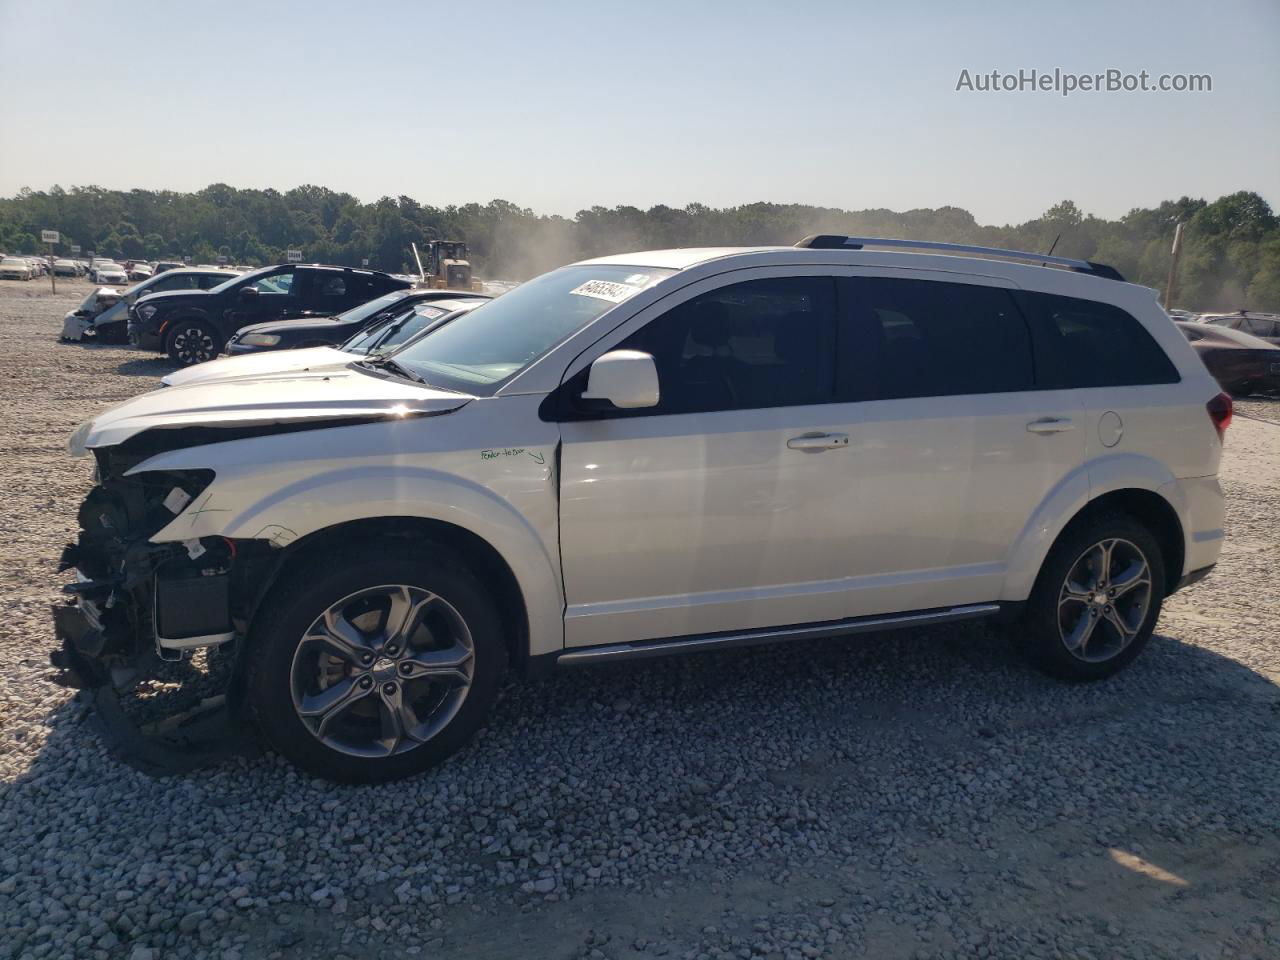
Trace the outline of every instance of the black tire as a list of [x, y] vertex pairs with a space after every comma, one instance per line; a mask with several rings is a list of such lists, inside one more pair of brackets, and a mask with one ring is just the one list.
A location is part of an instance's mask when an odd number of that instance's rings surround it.
[[[1039, 669], [1057, 679], [1069, 682], [1092, 682], [1112, 676], [1133, 661], [1148, 642], [1160, 613], [1166, 585], [1164, 560], [1158, 542], [1146, 526], [1124, 512], [1106, 511], [1083, 517], [1069, 525], [1047, 555], [1023, 614], [1014, 626], [1016, 643]], [[1139, 609], [1141, 582], [1137, 578], [1125, 593], [1125, 579], [1113, 569], [1099, 581], [1084, 583], [1106, 556], [1112, 566], [1133, 569], [1138, 555], [1146, 562], [1149, 587], [1144, 608]], [[1110, 554], [1095, 552], [1106, 542], [1115, 543]], [[1079, 615], [1093, 620], [1092, 626], [1080, 622]], [[1077, 589], [1070, 589], [1067, 582], [1070, 575]]]
[[[263, 738], [286, 759], [315, 776], [343, 783], [371, 783], [395, 780], [425, 771], [458, 751], [483, 724], [496, 697], [508, 660], [501, 623], [491, 597], [452, 552], [440, 547], [369, 544], [334, 555], [304, 559], [275, 584], [254, 620], [246, 652], [245, 693], [250, 720]], [[471, 646], [469, 685], [449, 714], [431, 714], [423, 721], [416, 705], [436, 701], [435, 685], [441, 685], [441, 704], [456, 694], [461, 683], [422, 677], [405, 679], [394, 701], [385, 696], [385, 681], [401, 680], [399, 673], [385, 673], [387, 658], [397, 652], [388, 644], [377, 647], [391, 613], [374, 611], [351, 619], [387, 618], [369, 634], [363, 634], [378, 659], [366, 667], [333, 666], [338, 658], [326, 651], [319, 672], [345, 671], [327, 687], [299, 693], [299, 679], [310, 679], [314, 673], [308, 660], [315, 642], [302, 643], [332, 607], [387, 585], [405, 585], [435, 597], [462, 620]], [[410, 715], [420, 722], [418, 735], [431, 731], [423, 743], [410, 735], [398, 736], [387, 753], [379, 756], [355, 755], [352, 751], [365, 748], [359, 734], [386, 733], [393, 703], [400, 704], [402, 698], [412, 704]], [[348, 741], [324, 734], [325, 719], [304, 720], [299, 711], [305, 705], [370, 679], [371, 691], [337, 698], [350, 704], [332, 713]], [[447, 631], [428, 621], [431, 613], [421, 615], [427, 631], [413, 626], [399, 655], [403, 661], [435, 651], [411, 648], [413, 640], [443, 638]], [[375, 738], [376, 749], [387, 749], [385, 742]], [[347, 610], [367, 601], [358, 598]], [[343, 627], [356, 625], [343, 617]]]
[[185, 320], [177, 322], [167, 334], [165, 347], [168, 355], [175, 362], [183, 366], [189, 366], [216, 358], [223, 347], [223, 338], [213, 325], [203, 320]]

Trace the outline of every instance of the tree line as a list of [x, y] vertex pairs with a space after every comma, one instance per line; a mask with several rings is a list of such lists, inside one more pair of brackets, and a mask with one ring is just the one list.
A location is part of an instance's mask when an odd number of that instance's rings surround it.
[[1195, 310], [1280, 310], [1280, 220], [1258, 193], [1242, 191], [1210, 201], [1186, 197], [1151, 208], [1135, 208], [1115, 221], [1086, 215], [1069, 199], [1050, 207], [1041, 217], [1016, 225], [983, 225], [959, 206], [897, 212], [885, 209], [851, 210], [793, 204], [756, 203], [735, 207], [590, 207], [571, 218], [541, 215], [505, 200], [434, 207], [403, 196], [362, 203], [352, 195], [309, 184], [286, 191], [242, 189], [216, 183], [196, 192], [110, 190], [95, 186], [22, 191], [0, 201], [0, 252], [41, 253], [40, 230], [58, 229], [63, 239], [56, 252], [66, 255], [72, 243], [106, 256], [137, 259], [190, 258], [204, 264], [222, 256], [232, 263], [256, 265], [284, 261], [287, 249], [302, 249], [304, 260], [358, 266], [367, 258], [371, 267], [396, 272], [414, 271], [410, 243], [436, 239], [465, 239], [479, 277], [520, 280], [573, 260], [634, 250], [683, 246], [790, 244], [812, 232], [938, 240], [1046, 252], [1056, 243], [1053, 253], [1111, 264], [1132, 281], [1164, 289], [1176, 223], [1185, 222], [1181, 274], [1172, 305]]

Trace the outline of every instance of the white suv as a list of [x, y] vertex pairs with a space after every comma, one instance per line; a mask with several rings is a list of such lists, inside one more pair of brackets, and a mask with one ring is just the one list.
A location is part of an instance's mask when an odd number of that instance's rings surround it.
[[[985, 617], [1004, 617], [1035, 664], [1066, 681], [1105, 678], [1135, 658], [1152, 633], [1164, 597], [1212, 568], [1223, 540], [1223, 498], [1216, 476], [1231, 405], [1147, 289], [1131, 285], [1102, 264], [970, 247], [817, 236], [790, 248], [683, 249], [613, 256], [571, 265], [532, 280], [387, 358], [197, 383], [147, 393], [95, 417], [72, 435], [72, 452], [96, 454], [99, 480], [79, 512], [83, 533], [62, 559], [78, 571], [77, 604], [55, 608], [64, 682], [108, 691], [129, 689], [157, 665], [200, 646], [225, 645], [237, 655], [236, 691], [260, 733], [285, 756], [314, 774], [346, 781], [388, 780], [422, 770], [456, 751], [484, 720], [505, 673]], [[950, 255], [901, 252], [904, 247], [940, 248]]]

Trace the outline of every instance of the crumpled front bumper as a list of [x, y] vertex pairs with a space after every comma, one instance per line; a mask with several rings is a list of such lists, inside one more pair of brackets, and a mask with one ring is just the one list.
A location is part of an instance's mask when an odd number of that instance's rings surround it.
[[60, 336], [61, 340], [78, 342], [84, 338], [85, 333], [92, 329], [94, 325], [92, 318], [77, 311], [72, 311], [65, 315], [63, 328]]
[[71, 604], [54, 604], [52, 611], [57, 647], [50, 653], [50, 661], [59, 671], [54, 680], [57, 684], [75, 689], [94, 689], [109, 684], [109, 678], [101, 663], [95, 659], [103, 649], [105, 637], [100, 623], [80, 606]]

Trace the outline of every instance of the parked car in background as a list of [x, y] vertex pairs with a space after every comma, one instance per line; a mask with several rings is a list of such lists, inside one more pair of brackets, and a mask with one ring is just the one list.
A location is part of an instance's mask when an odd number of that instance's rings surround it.
[[0, 279], [20, 280], [28, 281], [33, 278], [32, 266], [24, 257], [8, 256], [0, 260]]
[[227, 281], [207, 291], [160, 293], [130, 307], [128, 328], [131, 341], [140, 348], [167, 353], [174, 361], [184, 366], [213, 359], [218, 355], [232, 334], [248, 325], [294, 316], [324, 317], [336, 314], [397, 289], [406, 289], [411, 285], [381, 272], [335, 266], [286, 264], [266, 267]]
[[[414, 289], [399, 289], [336, 315], [325, 318], [297, 318], [252, 325], [243, 328], [229, 338], [225, 348], [227, 354], [237, 356], [255, 352], [341, 344], [360, 331], [389, 317], [406, 314], [415, 305], [438, 301], [455, 301], [459, 295], [457, 291]], [[487, 301], [488, 295], [471, 295]]]
[[[62, 554], [74, 603], [53, 610], [63, 683], [110, 692], [136, 684], [181, 651], [215, 646], [232, 661], [247, 725], [308, 774], [351, 782], [387, 781], [420, 772], [458, 751], [482, 725], [510, 669], [522, 672], [1002, 616], [1031, 662], [1061, 681], [1103, 680], [1135, 661], [1153, 634], [1165, 596], [1208, 575], [1222, 550], [1224, 502], [1217, 475], [1232, 406], [1153, 296], [1104, 265], [1028, 252], [820, 235], [790, 248], [683, 249], [632, 253], [582, 262], [545, 274], [386, 355], [311, 371], [202, 382], [145, 393], [93, 416], [70, 436], [71, 453], [96, 457], [95, 486], [79, 510], [80, 538]], [[904, 254], [895, 244], [963, 255]]]
[[121, 265], [108, 261], [98, 263], [94, 266], [90, 275], [91, 282], [102, 285], [126, 285], [130, 282], [127, 273]]
[[341, 365], [362, 357], [387, 355], [421, 336], [429, 334], [487, 302], [489, 298], [475, 298], [455, 293], [452, 298], [419, 304], [370, 325], [339, 346], [319, 346], [280, 351], [269, 351], [222, 357], [175, 371], [161, 378], [163, 386], [182, 386], [210, 380], [236, 379], [315, 369], [336, 364]]
[[1280, 393], [1280, 347], [1263, 339], [1230, 327], [1206, 323], [1177, 322], [1177, 325], [1211, 373], [1225, 391], [1238, 396], [1260, 393], [1273, 394]]
[[182, 269], [154, 275], [122, 292], [115, 288], [99, 287], [89, 294], [77, 309], [65, 314], [61, 340], [78, 341], [88, 335], [104, 342], [125, 342], [127, 338], [128, 309], [137, 301], [152, 294], [175, 291], [208, 290], [239, 275], [234, 271], [214, 268], [210, 270]]
[[169, 270], [185, 268], [186, 264], [180, 261], [158, 261], [155, 265], [153, 273], [157, 274], [165, 272]]
[[1209, 315], [1202, 319], [1207, 324], [1236, 330], [1264, 340], [1272, 344], [1280, 345], [1280, 315], [1275, 314], [1241, 311], [1237, 313], [1222, 315]]
[[56, 259], [53, 264], [53, 273], [57, 276], [70, 277], [74, 278], [80, 276], [80, 271], [78, 266], [73, 260], [65, 259]]
[[127, 273], [130, 280], [135, 281], [141, 281], [149, 278], [154, 274], [152, 269], [147, 263], [132, 263], [127, 268]]

